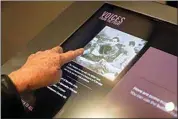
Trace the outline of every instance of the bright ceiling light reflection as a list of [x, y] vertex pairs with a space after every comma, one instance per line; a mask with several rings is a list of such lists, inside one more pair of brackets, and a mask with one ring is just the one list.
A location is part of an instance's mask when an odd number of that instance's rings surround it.
[[[77, 117], [82, 118], [116, 118], [116, 111], [119, 109], [111, 108], [102, 107], [100, 104], [100, 107], [96, 107], [90, 108], [86, 110], [85, 109], [78, 111], [81, 113], [78, 113]], [[118, 116], [118, 113], [117, 114]]]
[[165, 104], [165, 107], [166, 111], [173, 111], [175, 107], [174, 103], [173, 102], [169, 102]]
[[112, 115], [110, 115], [107, 111], [99, 110], [94, 110], [86, 113], [84, 113], [80, 115], [83, 119], [83, 117], [86, 118], [113, 118]]

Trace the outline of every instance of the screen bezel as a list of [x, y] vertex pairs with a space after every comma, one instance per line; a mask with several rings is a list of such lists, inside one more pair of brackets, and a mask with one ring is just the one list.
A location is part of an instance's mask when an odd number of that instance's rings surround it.
[[163, 23], [167, 26], [168, 25], [172, 25], [170, 26], [176, 28], [177, 26], [177, 24], [174, 24], [167, 21], [164, 21], [160, 19], [145, 15], [146, 14], [135, 12], [137, 11], [130, 10], [123, 7], [117, 5], [113, 3], [108, 2], [104, 2], [102, 6], [101, 6], [87, 19], [82, 23], [80, 23], [82, 24], [77, 27], [79, 28], [76, 28], [73, 32], [73, 33], [71, 33], [68, 37], [64, 39], [64, 41], [59, 44], [60, 46], [65, 43], [68, 39], [72, 37], [73, 34], [74, 34], [82, 27], [89, 21], [90, 21], [91, 18], [92, 20], [93, 15], [94, 17], [96, 13], [106, 5], [111, 5], [115, 7], [117, 7], [117, 9], [119, 9], [133, 13], [136, 15], [141, 16], [139, 17], [143, 17], [158, 23]]

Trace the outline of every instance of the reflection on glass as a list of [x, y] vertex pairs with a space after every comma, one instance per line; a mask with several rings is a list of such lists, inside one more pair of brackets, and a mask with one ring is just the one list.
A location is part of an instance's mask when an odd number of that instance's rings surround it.
[[173, 111], [175, 107], [174, 103], [172, 102], [168, 102], [170, 103], [166, 103], [165, 106], [166, 111]]

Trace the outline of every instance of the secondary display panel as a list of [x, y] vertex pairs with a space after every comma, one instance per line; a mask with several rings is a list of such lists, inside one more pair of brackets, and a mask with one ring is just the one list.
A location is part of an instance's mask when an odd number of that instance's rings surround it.
[[[52, 117], [56, 115], [61, 118], [70, 117], [68, 118], [91, 117], [150, 117], [152, 114], [157, 113], [156, 117], [177, 117], [177, 91], [174, 85], [177, 85], [177, 76], [175, 67], [177, 63], [177, 58], [176, 41], [178, 38], [178, 28], [174, 25], [149, 17], [112, 5], [106, 3], [98, 10], [77, 30], [63, 43], [61, 45], [65, 51], [73, 50], [79, 48], [84, 47], [84, 54], [78, 57], [72, 61], [66, 64], [62, 67], [63, 75], [61, 79], [57, 84], [36, 90], [31, 96], [23, 95], [22, 99], [23, 103], [26, 108], [28, 117]], [[164, 77], [172, 77], [170, 81], [166, 81], [166, 85], [161, 85], [165, 82], [160, 80], [160, 73], [164, 73]], [[159, 71], [158, 67], [163, 66], [161, 65], [166, 64], [161, 69], [172, 66], [174, 67], [174, 69], [166, 70], [167, 73]], [[168, 55], [172, 57], [170, 59], [171, 65], [168, 60]], [[165, 95], [161, 95], [158, 93], [165, 93], [165, 89], [167, 91]], [[151, 58], [158, 57], [160, 61]], [[145, 81], [149, 81], [152, 83], [145, 83]], [[155, 85], [150, 87], [154, 81]], [[153, 96], [157, 101], [156, 103], [153, 99]], [[171, 92], [167, 90], [171, 87]], [[146, 94], [147, 98], [143, 99]], [[144, 97], [141, 92], [144, 92]], [[149, 97], [150, 94], [152, 98]], [[170, 105], [172, 106], [170, 110]]]

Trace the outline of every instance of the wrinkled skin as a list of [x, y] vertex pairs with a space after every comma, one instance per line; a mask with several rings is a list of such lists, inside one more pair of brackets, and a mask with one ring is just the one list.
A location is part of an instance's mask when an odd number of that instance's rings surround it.
[[50, 85], [54, 84], [58, 82], [59, 82], [60, 78], [62, 75], [61, 66], [77, 57], [78, 56], [82, 54], [83, 54], [84, 49], [83, 48], [75, 50], [76, 51], [69, 51], [65, 53], [63, 53], [63, 51], [61, 47], [58, 46], [51, 49], [44, 51], [40, 51], [36, 53], [29, 56], [25, 64], [19, 69], [9, 74], [9, 76], [15, 85], [19, 93], [26, 91], [33, 90]]

